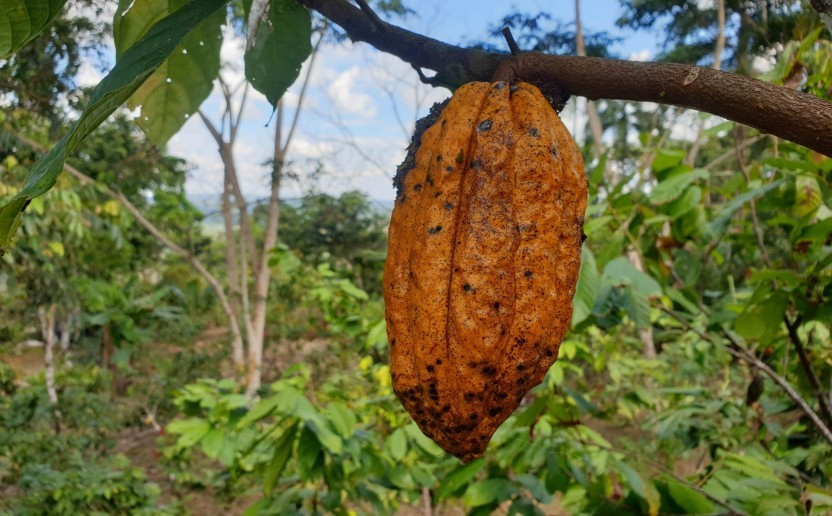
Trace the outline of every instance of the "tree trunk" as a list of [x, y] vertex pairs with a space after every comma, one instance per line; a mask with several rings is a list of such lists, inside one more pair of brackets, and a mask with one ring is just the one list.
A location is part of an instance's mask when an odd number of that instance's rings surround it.
[[56, 341], [55, 328], [56, 315], [57, 305], [51, 304], [47, 312], [43, 307], [38, 307], [38, 315], [41, 326], [41, 331], [44, 344], [44, 359], [46, 388], [49, 401], [53, 408], [55, 432], [60, 433], [61, 429], [60, 422], [61, 418], [61, 414], [58, 407], [58, 397], [55, 382], [54, 349]]
[[271, 179], [271, 190], [269, 199], [268, 212], [259, 266], [255, 276], [252, 312], [252, 324], [256, 339], [249, 343], [249, 375], [247, 389], [249, 395], [255, 394], [261, 385], [263, 347], [265, 339], [265, 328], [268, 291], [271, 272], [268, 262], [272, 251], [276, 245], [280, 210], [279, 195], [283, 166], [285, 155], [281, 134], [283, 113], [283, 104], [279, 101], [277, 109], [274, 148]]

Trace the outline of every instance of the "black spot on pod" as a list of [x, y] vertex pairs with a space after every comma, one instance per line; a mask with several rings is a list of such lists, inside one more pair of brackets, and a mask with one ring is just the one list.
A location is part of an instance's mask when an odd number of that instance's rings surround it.
[[453, 171], [453, 167], [451, 166], [446, 166], [445, 171], [447, 172], [451, 172]]
[[524, 272], [524, 276], [528, 279], [532, 277], [533, 276], [533, 272], [529, 270], [528, 270]]
[[443, 209], [449, 210], [453, 209], [453, 204], [449, 202], [445, 202], [443, 206], [445, 208]]
[[465, 292], [469, 292], [473, 290], [473, 287], [469, 284], [465, 283], [462, 288]]
[[496, 375], [497, 371], [496, 367], [492, 365], [485, 365], [482, 370], [482, 374], [486, 376], [492, 376]]
[[428, 229], [428, 233], [431, 234], [436, 234], [442, 231], [443, 228], [440, 224], [439, 226], [433, 227]]
[[558, 151], [556, 146], [552, 146], [550, 149], [551, 153], [555, 156], [557, 156], [558, 155]]
[[520, 89], [519, 86], [515, 85], [512, 85], [510, 88], [510, 92], [512, 93], [516, 92]]
[[494, 84], [493, 88], [496, 90], [500, 90], [506, 87], [507, 85], [507, 83], [501, 81]]
[[499, 414], [503, 410], [499, 407], [494, 407], [489, 410], [489, 414], [492, 418], [493, 417]]
[[423, 186], [421, 183], [417, 183], [419, 184], [414, 185], [414, 191], [419, 192], [422, 190]]
[[471, 161], [470, 166], [471, 168], [476, 170], [481, 168], [482, 167], [482, 163], [479, 159], [475, 159]]
[[493, 122], [490, 120], [484, 120], [477, 126], [477, 130], [478, 132], [482, 132], [490, 130]]
[[529, 130], [529, 134], [534, 137], [539, 137], [539, 130], [536, 128], [530, 128]]

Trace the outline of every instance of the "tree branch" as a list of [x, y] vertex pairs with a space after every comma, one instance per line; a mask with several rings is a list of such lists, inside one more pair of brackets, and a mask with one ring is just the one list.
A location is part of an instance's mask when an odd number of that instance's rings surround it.
[[[728, 343], [725, 347], [727, 352], [761, 370], [783, 389], [788, 396], [798, 405], [828, 442], [832, 445], [832, 432], [825, 424], [804, 398], [793, 388], [789, 382], [751, 352], [739, 344], [736, 340], [726, 329], [722, 331]], [[670, 316], [688, 330], [693, 332], [702, 339], [713, 344], [718, 344], [712, 337], [695, 328], [674, 311], [661, 307], [662, 311]]]
[[801, 366], [806, 374], [809, 383], [818, 399], [819, 409], [825, 420], [826, 424], [832, 427], [832, 407], [830, 407], [829, 401], [824, 392], [819, 379], [812, 365], [805, 347], [798, 333], [798, 329], [801, 323], [800, 316], [793, 323], [786, 316], [784, 318], [789, 337], [797, 352]]
[[500, 65], [507, 61], [516, 76], [539, 85], [557, 85], [567, 92], [593, 99], [606, 99], [653, 102], [680, 106], [715, 114], [799, 144], [832, 157], [832, 103], [807, 94], [740, 75], [692, 66], [672, 63], [638, 62], [598, 58], [548, 55], [529, 53], [512, 56], [456, 47], [383, 22], [385, 28], [382, 32], [361, 11], [346, 0], [300, 0], [302, 4], [317, 11], [343, 28], [352, 40], [366, 42], [380, 50], [397, 56], [414, 67], [431, 69], [437, 72], [436, 83], [452, 88], [471, 81], [490, 81]]

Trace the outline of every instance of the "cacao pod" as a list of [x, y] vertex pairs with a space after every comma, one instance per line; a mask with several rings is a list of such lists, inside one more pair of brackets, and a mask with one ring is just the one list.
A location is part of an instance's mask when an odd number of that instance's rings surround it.
[[559, 346], [571, 322], [572, 302], [578, 277], [587, 191], [582, 156], [572, 137], [539, 90], [531, 84], [474, 83], [461, 86], [443, 109], [420, 127], [397, 179], [399, 188], [389, 230], [389, 251], [384, 273], [383, 288], [394, 392], [425, 435], [465, 463], [482, 455], [496, 429], [514, 412], [529, 389], [540, 383], [557, 357]]

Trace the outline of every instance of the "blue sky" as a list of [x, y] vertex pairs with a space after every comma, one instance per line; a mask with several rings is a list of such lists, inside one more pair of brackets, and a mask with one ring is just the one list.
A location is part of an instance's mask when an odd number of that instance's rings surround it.
[[[311, 185], [307, 175], [320, 162], [326, 172], [317, 184], [319, 190], [336, 195], [357, 188], [377, 200], [388, 201], [394, 198], [391, 181], [396, 165], [402, 160], [414, 120], [426, 113], [431, 104], [448, 96], [448, 91], [421, 85], [412, 69], [394, 57], [377, 52], [368, 45], [347, 42], [341, 45], [323, 45], [317, 60], [290, 154], [291, 168], [301, 177], [301, 181], [286, 181], [282, 191], [283, 198], [296, 197]], [[405, 1], [418, 14], [393, 22], [416, 32], [452, 43], [465, 43], [486, 39], [488, 28], [512, 10], [531, 13], [546, 11], [565, 23], [574, 18], [574, 2], [533, 0], [511, 2], [478, 0], [426, 0], [418, 2]], [[245, 113], [236, 152], [241, 181], [249, 201], [265, 197], [267, 193], [267, 170], [263, 163], [271, 156], [275, 121], [266, 127], [272, 109], [260, 94], [250, 96]], [[169, 144], [169, 152], [187, 159], [192, 168], [187, 186], [190, 195], [203, 198], [219, 195], [222, 185], [222, 169], [215, 145], [197, 117], [193, 117]], [[625, 39], [612, 49], [623, 58], [652, 59], [661, 44], [654, 32], [636, 33], [615, 28], [615, 20], [623, 13], [618, 0], [583, 0], [582, 17], [586, 31], [606, 31]], [[227, 41], [223, 48], [223, 57], [229, 64], [223, 74], [232, 84], [242, 79], [242, 41]], [[217, 119], [222, 111], [221, 98], [217, 90], [202, 106], [207, 115]], [[583, 105], [575, 106], [561, 114], [570, 127], [577, 128], [582, 122]], [[295, 84], [287, 94], [287, 115], [292, 116], [297, 101], [299, 84]]]

